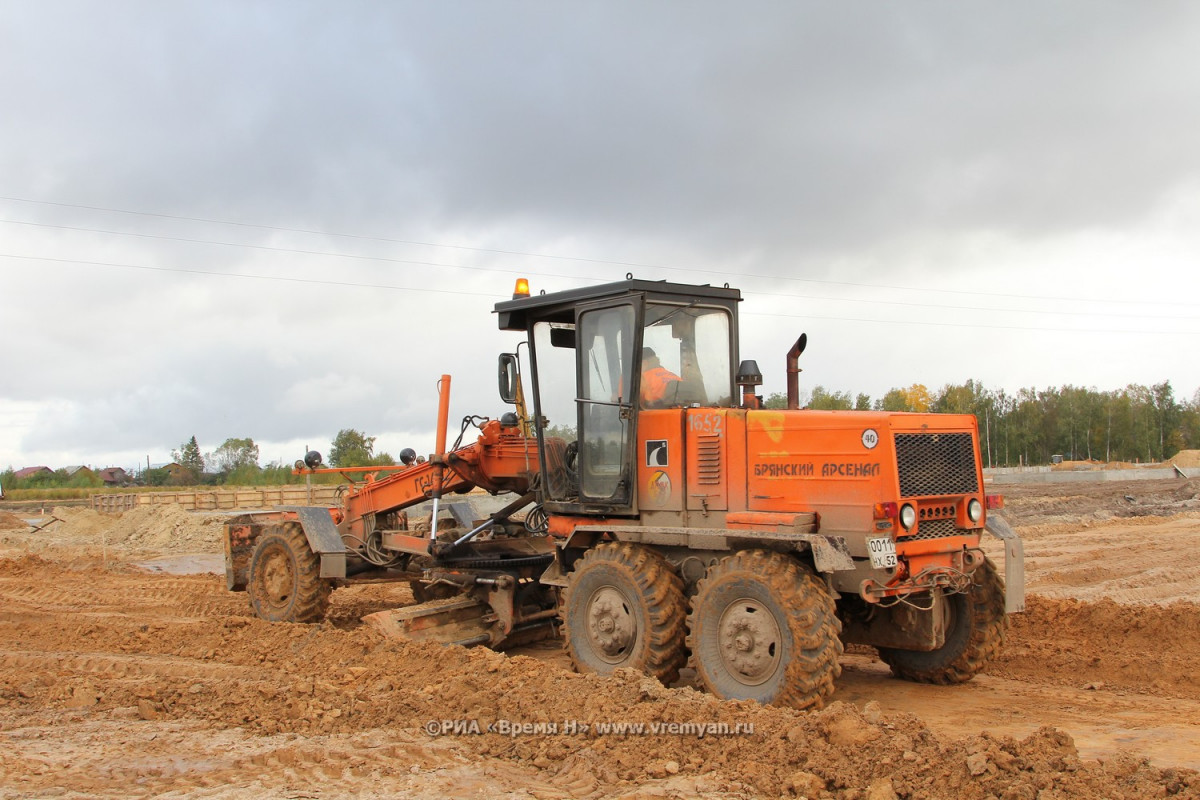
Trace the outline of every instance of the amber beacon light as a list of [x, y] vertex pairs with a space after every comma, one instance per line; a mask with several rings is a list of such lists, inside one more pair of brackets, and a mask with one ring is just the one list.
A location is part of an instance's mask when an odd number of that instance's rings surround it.
[[529, 297], [530, 295], [529, 281], [525, 278], [519, 278], [516, 282], [513, 294], [513, 299]]

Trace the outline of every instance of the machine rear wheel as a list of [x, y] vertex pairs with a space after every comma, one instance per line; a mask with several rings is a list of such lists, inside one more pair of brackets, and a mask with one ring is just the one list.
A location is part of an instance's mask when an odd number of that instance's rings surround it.
[[955, 594], [947, 597], [949, 621], [943, 647], [929, 652], [879, 648], [879, 655], [897, 677], [916, 682], [943, 684], [953, 684], [966, 682], [983, 670], [998, 653], [1003, 643], [1006, 620], [1004, 585], [990, 559], [975, 571], [970, 589], [964, 594]]
[[256, 543], [251, 561], [247, 589], [252, 609], [260, 618], [274, 622], [317, 622], [324, 618], [328, 609], [332, 587], [330, 582], [320, 578], [320, 558], [311, 550], [299, 523], [286, 522], [271, 526], [261, 535]]
[[668, 685], [678, 679], [679, 670], [686, 661], [685, 642], [686, 603], [681, 580], [661, 555], [645, 547], [623, 543], [605, 543], [592, 548], [575, 564], [563, 596], [562, 613], [566, 649], [576, 670], [608, 675], [621, 666], [641, 670]]
[[779, 553], [755, 550], [735, 553], [711, 567], [698, 584], [689, 619], [689, 642], [697, 675], [709, 692], [723, 699], [752, 699], [759, 702], [800, 708], [820, 707], [834, 689], [834, 682], [842, 670], [838, 660], [843, 650], [834, 601], [826, 586], [795, 560]]

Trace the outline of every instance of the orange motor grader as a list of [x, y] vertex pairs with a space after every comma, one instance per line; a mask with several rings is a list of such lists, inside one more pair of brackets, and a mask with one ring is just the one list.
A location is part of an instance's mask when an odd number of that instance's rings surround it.
[[[689, 662], [703, 685], [716, 696], [806, 707], [819, 705], [832, 693], [844, 642], [872, 645], [900, 678], [937, 683], [965, 682], [981, 670], [1002, 645], [1006, 613], [1023, 608], [1021, 543], [996, 512], [1002, 499], [984, 493], [976, 420], [969, 415], [803, 410], [798, 405], [798, 360], [807, 338], [797, 340], [787, 357], [788, 409], [765, 409], [754, 389], [763, 382], [755, 361], [738, 361], [738, 289], [635, 280], [532, 296], [522, 280], [512, 299], [495, 305], [500, 329], [525, 335], [518, 352], [499, 357], [500, 395], [516, 409], [497, 420], [467, 419], [481, 427], [476, 442], [446, 447], [450, 377], [442, 376], [436, 452], [421, 464], [412, 459], [384, 477], [375, 467], [333, 507], [295, 507], [239, 516], [227, 526], [226, 559], [229, 589], [246, 589], [259, 616], [278, 621], [316, 621], [324, 615], [332, 588], [357, 581], [408, 580], [417, 604], [373, 614], [367, 620], [392, 635], [468, 645], [503, 646], [559, 634], [577, 670], [603, 673], [630, 666], [671, 684]], [[452, 498], [477, 487], [511, 501], [486, 516]], [[986, 529], [1004, 540], [1006, 582], [979, 546]], [[301, 471], [319, 470], [319, 456], [311, 452]]]

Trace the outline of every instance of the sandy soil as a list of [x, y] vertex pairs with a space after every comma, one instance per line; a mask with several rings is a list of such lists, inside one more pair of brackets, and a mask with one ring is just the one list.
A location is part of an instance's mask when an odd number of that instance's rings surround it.
[[[62, 510], [63, 521], [35, 534], [16, 524], [0, 533], [0, 798], [61, 796], [336, 797], [688, 798], [805, 796], [868, 800], [934, 798], [1200, 797], [1200, 644], [1200, 572], [1189, 568], [1200, 542], [1200, 480], [1007, 488], [1009, 516], [1025, 540], [1030, 594], [1027, 613], [1013, 617], [1004, 654], [986, 674], [961, 687], [928, 687], [894, 680], [869, 648], [851, 648], [833, 704], [809, 713], [715, 700], [687, 685], [668, 688], [630, 672], [607, 679], [573, 674], [557, 643], [545, 642], [508, 654], [385, 641], [358, 621], [363, 614], [409, 601], [407, 588], [375, 585], [338, 590], [329, 620], [319, 625], [269, 625], [251, 616], [244, 595], [227, 593], [215, 574], [219, 519], [164, 509], [106, 518], [84, 510]], [[488, 724], [542, 724], [542, 730], [488, 733]], [[715, 727], [652, 731], [667, 722]], [[641, 725], [643, 730], [601, 730], [605, 723]]]

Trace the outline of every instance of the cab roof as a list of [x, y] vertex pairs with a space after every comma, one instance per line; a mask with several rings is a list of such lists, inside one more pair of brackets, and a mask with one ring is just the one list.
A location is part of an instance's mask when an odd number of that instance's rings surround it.
[[707, 285], [696, 285], [634, 279], [551, 293], [544, 293], [497, 303], [494, 310], [498, 314], [499, 328], [503, 330], [523, 331], [528, 329], [530, 319], [574, 323], [575, 309], [580, 304], [641, 294], [649, 301], [687, 303], [695, 301], [705, 302], [728, 307], [732, 311], [742, 298], [739, 289]]

